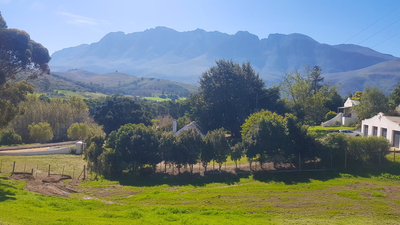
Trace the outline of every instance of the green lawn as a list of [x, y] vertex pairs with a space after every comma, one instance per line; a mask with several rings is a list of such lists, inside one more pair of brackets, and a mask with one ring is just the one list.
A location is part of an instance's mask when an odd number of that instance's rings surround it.
[[317, 137], [321, 137], [325, 136], [328, 132], [330, 130], [340, 130], [344, 129], [353, 130], [355, 129], [355, 127], [337, 126], [322, 127], [320, 126], [310, 126], [308, 130], [309, 131], [315, 133], [316, 133]]
[[[226, 174], [215, 176], [200, 176], [185, 174], [174, 176], [158, 174], [151, 177], [134, 177], [122, 180], [93, 180], [80, 183], [79, 189], [83, 192], [71, 194], [69, 198], [63, 198], [32, 193], [23, 189], [26, 182], [8, 179], [4, 173], [0, 175], [0, 224], [297, 224], [400, 224], [400, 218], [400, 165], [392, 162], [390, 166], [372, 169], [368, 171], [280, 173], [259, 173], [241, 176]], [[24, 161], [31, 164], [44, 163], [81, 166], [84, 161], [79, 156], [65, 155], [50, 157], [1, 157], [3, 162]]]

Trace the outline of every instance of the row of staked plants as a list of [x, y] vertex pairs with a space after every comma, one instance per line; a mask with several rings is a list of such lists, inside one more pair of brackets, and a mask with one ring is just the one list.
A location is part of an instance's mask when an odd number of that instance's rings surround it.
[[383, 160], [389, 149], [389, 142], [383, 137], [349, 137], [340, 133], [331, 133], [321, 140], [307, 131], [308, 127], [300, 123], [294, 115], [288, 113], [284, 117], [269, 111], [261, 111], [250, 116], [242, 126], [242, 142], [227, 141], [226, 132], [223, 128], [208, 132], [203, 138], [201, 133], [194, 129], [184, 130], [177, 134], [170, 132], [163, 132], [142, 124], [127, 124], [122, 126], [117, 130], [110, 133], [107, 138], [100, 136], [93, 136], [87, 139], [87, 149], [85, 157], [94, 172], [108, 176], [119, 176], [125, 171], [132, 173], [155, 171], [157, 163], [164, 162], [165, 170], [167, 165], [173, 165], [179, 170], [187, 165], [193, 172], [193, 165], [201, 162], [206, 172], [208, 164], [213, 160], [218, 163], [220, 169], [229, 156], [236, 162], [244, 155], [246, 156], [251, 168], [252, 162], [258, 161], [261, 165], [266, 162], [272, 162], [276, 165], [284, 163], [294, 168], [299, 168], [303, 165], [310, 164], [317, 161], [326, 168], [332, 167], [343, 168], [348, 165], [357, 166], [362, 166], [366, 164], [382, 164]]

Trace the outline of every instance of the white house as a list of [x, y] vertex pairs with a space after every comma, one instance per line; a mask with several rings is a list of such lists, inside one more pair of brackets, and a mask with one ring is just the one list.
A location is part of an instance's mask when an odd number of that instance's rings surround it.
[[363, 120], [361, 130], [362, 130], [363, 136], [382, 136], [388, 139], [391, 145], [397, 148], [400, 148], [400, 117], [396, 116], [386, 116], [382, 113], [378, 113], [377, 115], [371, 118]]
[[334, 125], [337, 120], [341, 125], [346, 125], [350, 123], [351, 122], [358, 123], [357, 114], [357, 113], [351, 111], [351, 108], [359, 103], [358, 101], [348, 98], [344, 104], [344, 106], [342, 107], [338, 107], [338, 115], [337, 115], [333, 118], [332, 119], [322, 123], [321, 124], [322, 127]]
[[196, 130], [200, 133], [202, 137], [206, 135], [206, 134], [200, 126], [194, 121], [193, 121], [182, 128], [178, 131], [177, 130], [177, 121], [175, 120], [173, 120], [173, 132], [178, 135], [181, 131], [186, 130], [192, 129]]

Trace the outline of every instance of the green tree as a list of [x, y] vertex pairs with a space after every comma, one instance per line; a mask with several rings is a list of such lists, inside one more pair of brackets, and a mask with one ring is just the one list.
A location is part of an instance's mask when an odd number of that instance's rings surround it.
[[202, 150], [204, 146], [204, 142], [200, 132], [194, 129], [190, 129], [188, 130], [184, 130], [179, 133], [178, 137], [176, 150], [174, 156], [174, 162], [177, 166], [179, 173], [181, 167], [185, 165], [189, 165], [192, 172], [193, 170], [193, 165], [196, 164]]
[[235, 162], [236, 168], [237, 170], [238, 166], [238, 163], [237, 163], [242, 157], [244, 153], [245, 149], [244, 144], [242, 142], [238, 142], [233, 146], [231, 148], [231, 160]]
[[390, 96], [390, 108], [393, 110], [400, 106], [400, 82], [398, 82], [398, 86], [395, 88], [394, 89]]
[[175, 154], [175, 151], [177, 147], [177, 135], [171, 131], [169, 132], [163, 132], [159, 141], [159, 145], [160, 153], [162, 154], [162, 158], [164, 161], [164, 170], [166, 173], [166, 169], [167, 163], [173, 163]]
[[370, 118], [374, 116], [378, 113], [381, 112], [385, 113], [388, 112], [389, 108], [389, 101], [387, 97], [383, 94], [381, 90], [376, 87], [366, 87], [360, 99], [360, 103], [351, 109], [358, 113], [357, 114], [358, 120], [361, 121], [365, 119]]
[[281, 154], [281, 152], [285, 146], [286, 138], [286, 134], [285, 119], [281, 116], [277, 114], [268, 111], [264, 111], [252, 115], [251, 117], [259, 117], [255, 119], [246, 120], [246, 122], [252, 124], [246, 124], [241, 127], [249, 127], [251, 128], [247, 131], [242, 130], [242, 134], [244, 134], [243, 141], [247, 149], [246, 154], [247, 158], [253, 159], [257, 159], [262, 167], [262, 164], [268, 159], [272, 159], [276, 156]]
[[69, 128], [67, 132], [68, 132], [68, 138], [72, 140], [84, 140], [88, 137], [90, 128], [88, 124], [84, 123], [73, 123]]
[[209, 131], [223, 127], [231, 132], [233, 137], [239, 135], [240, 127], [248, 116], [257, 108], [273, 108], [279, 96], [279, 90], [275, 88], [269, 89], [265, 89], [265, 84], [259, 76], [254, 71], [249, 62], [241, 64], [242, 66], [231, 61], [217, 60], [215, 65], [201, 75], [200, 82], [200, 86], [199, 93], [191, 96], [191, 101], [193, 116], [195, 121], [199, 121], [202, 126]]
[[39, 124], [32, 123], [32, 124], [28, 126], [29, 132], [30, 130], [30, 135], [32, 139], [40, 143], [44, 143], [53, 139], [53, 132], [51, 127], [49, 123], [43, 122], [45, 123], [37, 123]]
[[161, 161], [161, 155], [159, 149], [159, 139], [158, 135], [155, 130], [142, 124], [127, 124], [120, 127], [117, 132], [114, 133], [112, 138], [116, 140], [107, 140], [110, 144], [114, 143], [116, 146], [111, 146], [115, 151], [117, 158], [121, 159], [132, 166], [135, 170], [138, 168], [144, 167], [146, 165], [152, 165], [155, 169], [155, 165]]
[[40, 44], [30, 39], [29, 34], [24, 31], [16, 29], [8, 29], [3, 17], [0, 17], [0, 87], [6, 83], [6, 79], [11, 78], [15, 78], [18, 72], [27, 71], [31, 74], [30, 77], [32, 78], [44, 73], [49, 73], [48, 62], [51, 60], [47, 49]]
[[33, 93], [34, 91], [33, 85], [24, 81], [19, 82], [8, 82], [3, 85], [3, 87], [0, 87], [0, 128], [5, 126], [18, 115], [19, 111], [18, 103], [26, 100], [27, 93]]
[[13, 129], [7, 129], [6, 131], [2, 132], [0, 141], [0, 145], [6, 145], [21, 144], [22, 142], [21, 136], [16, 133]]
[[327, 121], [335, 117], [335, 115], [336, 117], [338, 113], [337, 113], [333, 111], [329, 111], [325, 116], [325, 120], [327, 120]]
[[323, 82], [324, 78], [324, 77], [321, 76], [321, 72], [322, 70], [319, 66], [315, 66], [312, 71], [312, 72], [307, 75], [309, 80], [311, 84], [311, 86], [310, 87], [312, 92], [316, 93], [323, 85], [319, 83]]
[[225, 136], [225, 131], [222, 127], [221, 129], [215, 130], [208, 133], [204, 138], [204, 139], [207, 144], [206, 146], [211, 149], [212, 149], [213, 155], [213, 160], [215, 160], [219, 165], [219, 170], [221, 170], [221, 167], [224, 162], [226, 162], [227, 157], [230, 155], [230, 147], [228, 142]]
[[95, 121], [104, 126], [104, 131], [108, 134], [117, 129], [121, 126], [130, 123], [134, 124], [138, 124], [142, 123], [146, 125], [151, 125], [151, 116], [146, 112], [142, 111], [141, 106], [135, 103], [131, 98], [117, 96], [113, 96], [108, 98], [104, 104], [97, 108], [94, 114]]
[[363, 94], [363, 92], [359, 91], [358, 91], [353, 95], [352, 95], [351, 99], [354, 100], [360, 101], [358, 100], [360, 100]]

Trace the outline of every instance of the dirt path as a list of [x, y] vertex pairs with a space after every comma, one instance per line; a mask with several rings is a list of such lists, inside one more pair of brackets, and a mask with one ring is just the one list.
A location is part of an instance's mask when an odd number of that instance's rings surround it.
[[44, 148], [57, 146], [61, 146], [74, 144], [78, 141], [69, 141], [67, 142], [50, 143], [48, 144], [33, 145], [19, 146], [1, 147], [0, 146], [0, 151], [13, 150], [31, 149]]
[[48, 195], [52, 195], [64, 197], [69, 197], [69, 193], [75, 193], [80, 192], [76, 188], [79, 184], [79, 182], [75, 180], [71, 180], [71, 181], [67, 183], [63, 182], [66, 180], [70, 180], [71, 178], [70, 176], [66, 175], [53, 174], [49, 176], [43, 177], [35, 177], [29, 173], [17, 173], [10, 176], [11, 179], [20, 180], [25, 180], [28, 184], [23, 188], [29, 191], [43, 194]]

